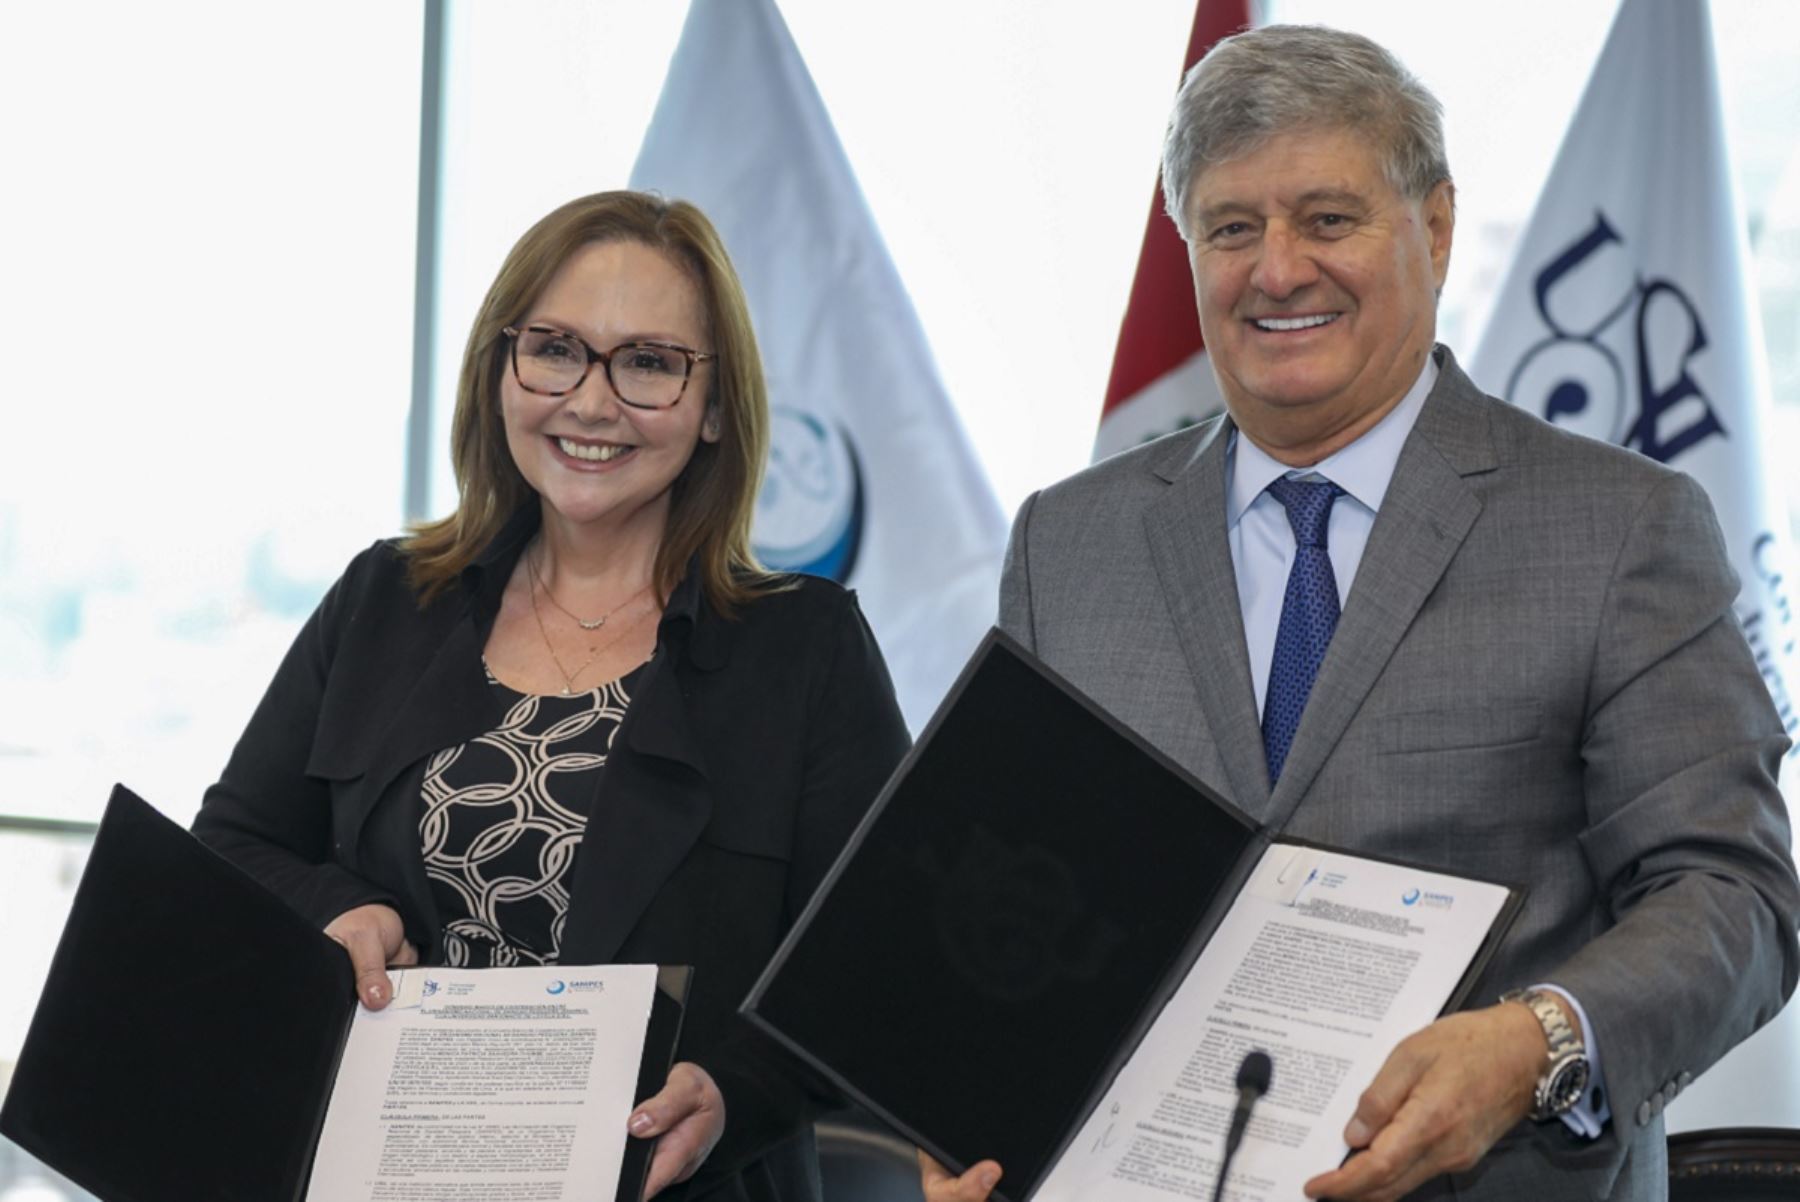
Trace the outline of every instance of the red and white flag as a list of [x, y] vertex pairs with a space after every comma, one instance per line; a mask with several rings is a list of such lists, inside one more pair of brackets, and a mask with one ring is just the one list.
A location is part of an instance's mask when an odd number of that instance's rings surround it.
[[[1713, 502], [1740, 585], [1735, 611], [1789, 733], [1800, 735], [1800, 596], [1794, 595], [1787, 522], [1778, 487], [1793, 471], [1773, 457], [1763, 433], [1771, 400], [1760, 312], [1749, 282], [1746, 230], [1727, 147], [1708, 6], [1701, 0], [1624, 0], [1520, 244], [1469, 372], [1484, 389], [1570, 429], [1624, 445], [1692, 475]], [[1800, 1122], [1800, 1010], [1792, 1008], [1734, 1051], [1669, 1109], [1671, 1128]], [[1791, 754], [1783, 772], [1792, 798], [1800, 757]]]
[[[1130, 296], [1121, 327], [1093, 454], [1094, 461], [1196, 422], [1222, 409], [1222, 400], [1204, 350], [1186, 248], [1172, 220], [1165, 214], [1160, 185], [1154, 198]], [[1184, 74], [1218, 41], [1250, 26], [1249, 0], [1199, 0], [1183, 69]]]

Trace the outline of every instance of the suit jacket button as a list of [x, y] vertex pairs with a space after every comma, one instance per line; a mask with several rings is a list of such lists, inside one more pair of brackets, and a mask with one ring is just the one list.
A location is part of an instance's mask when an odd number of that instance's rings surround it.
[[1660, 1093], [1653, 1093], [1648, 1101], [1650, 1111], [1653, 1116], [1660, 1114], [1663, 1108], [1663, 1095]]
[[1673, 1101], [1679, 1092], [1679, 1088], [1674, 1081], [1670, 1081], [1665, 1086], [1661, 1094], [1662, 1099], [1665, 1104]]
[[1647, 1126], [1651, 1121], [1654, 1115], [1651, 1109], [1649, 1100], [1641, 1102], [1636, 1115], [1639, 1126]]
[[1679, 1089], [1684, 1089], [1692, 1083], [1693, 1077], [1690, 1071], [1682, 1071], [1677, 1078], [1677, 1085]]

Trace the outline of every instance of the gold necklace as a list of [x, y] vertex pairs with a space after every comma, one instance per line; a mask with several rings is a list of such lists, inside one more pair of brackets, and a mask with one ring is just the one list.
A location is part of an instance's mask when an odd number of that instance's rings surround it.
[[[590, 648], [587, 659], [572, 673], [567, 670], [555, 650], [543, 621], [537, 599], [537, 579], [533, 571], [530, 592], [534, 617], [547, 650], [558, 672], [565, 681], [562, 696], [574, 696], [573, 687], [575, 680], [597, 661], [600, 654], [622, 639], [630, 631], [628, 626], [620, 630], [619, 634], [596, 647]], [[619, 611], [621, 607], [615, 607], [608, 616]], [[645, 591], [641, 589], [628, 602]]]
[[639, 589], [599, 618], [590, 620], [581, 618], [562, 606], [542, 578], [535, 559], [527, 554], [528, 567], [535, 582], [553, 606], [577, 623], [584, 631], [594, 631], [604, 626], [607, 621], [626, 605], [649, 589], [649, 583]]

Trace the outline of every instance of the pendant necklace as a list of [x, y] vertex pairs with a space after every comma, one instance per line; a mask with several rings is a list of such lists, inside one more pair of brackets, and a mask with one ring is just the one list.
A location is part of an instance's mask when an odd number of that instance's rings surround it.
[[541, 577], [535, 558], [528, 555], [527, 562], [533, 579], [553, 606], [575, 622], [584, 631], [593, 631], [602, 628], [610, 618], [648, 589], [647, 585], [632, 594], [606, 613], [595, 619], [583, 619], [561, 605]]
[[[556, 652], [543, 621], [537, 598], [539, 581], [534, 567], [532, 574], [530, 593], [534, 617], [547, 650], [558, 672], [565, 679], [561, 695], [567, 697], [574, 695], [574, 681], [595, 662], [601, 653], [623, 638], [629, 630], [628, 626], [620, 630], [619, 634], [590, 649], [587, 658], [572, 673], [567, 669]], [[647, 590], [647, 585], [596, 622], [595, 628], [620, 611], [624, 606]], [[584, 629], [592, 629], [583, 622]]]

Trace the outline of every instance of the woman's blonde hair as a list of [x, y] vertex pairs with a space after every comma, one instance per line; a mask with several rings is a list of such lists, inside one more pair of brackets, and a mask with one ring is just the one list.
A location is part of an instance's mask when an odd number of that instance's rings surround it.
[[671, 490], [670, 515], [654, 568], [654, 584], [665, 601], [693, 560], [707, 601], [721, 614], [780, 583], [755, 561], [750, 542], [751, 521], [768, 449], [769, 419], [765, 382], [742, 286], [712, 223], [693, 204], [638, 192], [610, 191], [573, 200], [539, 220], [511, 249], [476, 316], [463, 357], [451, 430], [451, 455], [460, 499], [447, 518], [417, 525], [402, 545], [412, 582], [425, 605], [447, 588], [535, 494], [518, 469], [508, 448], [500, 399], [501, 383], [510, 361], [504, 327], [520, 325], [557, 271], [581, 248], [598, 243], [630, 241], [661, 251], [692, 277], [702, 296], [714, 360], [706, 403], [719, 429], [717, 442], [700, 441]]

